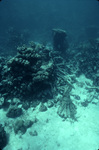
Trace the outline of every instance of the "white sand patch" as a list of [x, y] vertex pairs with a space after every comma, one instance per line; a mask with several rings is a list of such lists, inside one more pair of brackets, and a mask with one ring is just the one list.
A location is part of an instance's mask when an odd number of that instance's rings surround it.
[[[99, 126], [98, 115], [96, 114], [99, 114], [99, 106], [93, 105], [91, 105], [87, 108], [89, 109], [80, 108], [78, 109], [82, 109], [82, 113], [83, 113], [76, 123], [71, 123], [68, 121], [62, 121], [62, 120], [55, 112], [54, 108], [51, 109], [46, 112], [42, 113], [44, 112], [38, 114], [37, 117], [40, 120], [29, 129], [27, 131], [24, 135], [20, 136], [20, 135], [15, 136], [14, 133], [10, 135], [10, 144], [3, 150], [7, 150], [8, 148], [11, 150], [16, 150], [20, 148], [24, 149], [22, 150], [28, 150], [26, 149], [33, 150], [52, 150], [50, 149], [57, 150], [74, 150], [72, 149], [81, 150], [88, 150], [86, 149], [94, 150], [98, 149], [99, 143]], [[38, 134], [38, 136], [32, 136], [28, 133], [33, 131], [36, 130]], [[48, 121], [48, 122], [46, 121], [47, 119]]]
[[[39, 112], [39, 105], [35, 111], [33, 111], [31, 107], [26, 113], [25, 116], [27, 119], [31, 119], [31, 120], [36, 117], [38, 119], [37, 123], [34, 123], [32, 127], [28, 129], [26, 133], [24, 135], [18, 134], [20, 135], [15, 135], [13, 131], [10, 133], [10, 137], [9, 144], [4, 150], [9, 150], [7, 149], [14, 150], [98, 150], [99, 146], [99, 103], [95, 104], [89, 103], [90, 104], [86, 107], [82, 107], [80, 104], [82, 100], [82, 102], [86, 99], [90, 98], [94, 92], [90, 94], [88, 92], [86, 89], [85, 76], [81, 77], [81, 81], [79, 78], [79, 82], [82, 82], [82, 78], [84, 80], [83, 81], [82, 87], [75, 84], [75, 88], [73, 91], [73, 93], [80, 96], [80, 101], [77, 106], [77, 113], [78, 121], [73, 122], [68, 119], [64, 121], [63, 120], [63, 119], [58, 116], [57, 112], [57, 108], [55, 107], [49, 109], [45, 112]], [[36, 131], [38, 135], [36, 136], [32, 136], [29, 132], [33, 132]], [[78, 101], [74, 99], [73, 99], [73, 101]]]

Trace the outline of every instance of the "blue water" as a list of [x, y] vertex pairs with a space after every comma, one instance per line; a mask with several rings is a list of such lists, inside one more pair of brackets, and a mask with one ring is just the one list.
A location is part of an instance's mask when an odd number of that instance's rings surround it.
[[28, 30], [29, 36], [30, 37], [35, 40], [46, 40], [50, 41], [51, 35], [51, 30], [54, 28], [61, 28], [67, 30], [67, 31], [72, 38], [77, 38], [83, 34], [85, 34], [84, 29], [88, 26], [94, 26], [99, 27], [99, 2], [96, 0], [60, 0], [49, 0], [17, 0], [19, 1], [12, 0], [6, 1], [8, 0], [2, 0], [0, 3], [0, 36], [1, 36], [6, 39], [8, 35], [7, 34], [8, 31], [11, 27], [18, 32], [22, 33], [24, 30]]

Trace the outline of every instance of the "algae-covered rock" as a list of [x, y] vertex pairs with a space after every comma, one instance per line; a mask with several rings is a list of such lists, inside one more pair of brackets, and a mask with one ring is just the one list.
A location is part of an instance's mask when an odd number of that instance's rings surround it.
[[22, 116], [22, 108], [18, 108], [17, 106], [11, 106], [8, 111], [6, 115], [7, 117], [11, 118], [15, 118], [20, 116], [21, 114]]
[[25, 134], [26, 130], [32, 126], [33, 125], [33, 121], [29, 120], [23, 121], [25, 120], [17, 120], [14, 126], [14, 131], [17, 135], [18, 132], [22, 132], [20, 133]]
[[49, 108], [53, 107], [54, 103], [53, 101], [49, 100], [47, 104], [48, 105], [48, 109]]
[[47, 108], [42, 102], [39, 109], [40, 113], [41, 112], [47, 111]]
[[0, 124], [0, 148], [2, 149], [6, 146], [8, 142], [8, 138], [5, 130], [3, 126]]

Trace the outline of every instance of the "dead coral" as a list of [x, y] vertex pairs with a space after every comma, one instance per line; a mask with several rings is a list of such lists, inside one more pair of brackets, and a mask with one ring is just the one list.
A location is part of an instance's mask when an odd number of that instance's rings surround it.
[[60, 105], [58, 109], [58, 112], [57, 112], [59, 116], [65, 119], [70, 118], [75, 119], [76, 110], [76, 106], [75, 106], [70, 98], [70, 95], [71, 87], [67, 88], [69, 89], [65, 89], [63, 96], [60, 102]]

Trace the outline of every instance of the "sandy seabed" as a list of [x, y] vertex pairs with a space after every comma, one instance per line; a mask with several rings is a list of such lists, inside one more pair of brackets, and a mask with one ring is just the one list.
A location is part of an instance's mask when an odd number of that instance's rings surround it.
[[[73, 89], [73, 93], [77, 94], [80, 96], [80, 100], [74, 102], [77, 103], [77, 121], [73, 121], [70, 119], [65, 120], [58, 116], [56, 107], [49, 108], [46, 112], [39, 112], [39, 107], [38, 105], [34, 112], [33, 108], [29, 108], [28, 111], [25, 112], [24, 117], [31, 120], [35, 117], [39, 120], [31, 126], [33, 127], [27, 129], [26, 133], [22, 135], [21, 133], [15, 135], [14, 130], [8, 131], [10, 135], [9, 141], [8, 145], [2, 150], [98, 150], [99, 148], [99, 93], [97, 98], [93, 97], [93, 101], [97, 102], [95, 104], [91, 103], [86, 107], [82, 106], [79, 101], [83, 101], [86, 98], [91, 98], [92, 93], [87, 93], [86, 86], [86, 81], [91, 83], [91, 80], [85, 78], [85, 76], [82, 76], [78, 78], [79, 83], [80, 81], [84, 83], [84, 87], [80, 87], [75, 82], [75, 89]], [[2, 123], [8, 120], [9, 122], [12, 120], [6, 117], [6, 112], [2, 109], [0, 110], [1, 118], [2, 119], [0, 119]], [[34, 136], [29, 133], [37, 131], [35, 132], [38, 133]], [[94, 90], [93, 92], [93, 96], [95, 94]]]

